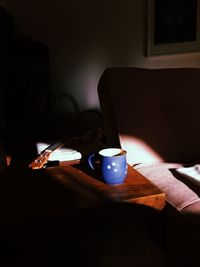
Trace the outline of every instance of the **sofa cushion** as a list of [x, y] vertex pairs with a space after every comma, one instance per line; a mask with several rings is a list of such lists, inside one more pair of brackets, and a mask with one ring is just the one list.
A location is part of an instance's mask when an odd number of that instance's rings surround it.
[[200, 69], [183, 68], [175, 69], [155, 69], [127, 68], [110, 68], [106, 69], [101, 78], [98, 87], [99, 98], [103, 115], [104, 124], [108, 135], [108, 141], [109, 145], [116, 146], [120, 145], [128, 151], [128, 161], [130, 164], [146, 162], [184, 162], [199, 159], [200, 155], [200, 124], [198, 123], [200, 112], [200, 104], [199, 106], [200, 92], [199, 88], [200, 80]]

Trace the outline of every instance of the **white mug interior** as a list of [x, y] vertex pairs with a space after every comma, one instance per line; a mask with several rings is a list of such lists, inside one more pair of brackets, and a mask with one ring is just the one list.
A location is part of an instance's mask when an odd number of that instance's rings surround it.
[[104, 149], [100, 151], [99, 152], [100, 155], [105, 157], [109, 157], [120, 156], [125, 155], [127, 152], [125, 150], [118, 148], [108, 148]]

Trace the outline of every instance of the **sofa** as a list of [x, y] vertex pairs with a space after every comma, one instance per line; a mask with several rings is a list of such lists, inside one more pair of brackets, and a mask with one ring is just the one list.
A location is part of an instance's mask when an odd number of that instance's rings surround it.
[[199, 122], [200, 108], [200, 69], [192, 68], [149, 69], [129, 67], [106, 68], [98, 82], [98, 93], [106, 137], [107, 145], [113, 147], [121, 147], [127, 151], [127, 160], [129, 164], [161, 189], [166, 195], [166, 205], [167, 243], [169, 249], [169, 243], [171, 253], [175, 255], [177, 262], [181, 259], [181, 266], [193, 266], [198, 250], [194, 244], [199, 241], [200, 233], [200, 196], [200, 187], [177, 172], [177, 169], [181, 167], [193, 166], [193, 164], [198, 164], [200, 157], [200, 126]]

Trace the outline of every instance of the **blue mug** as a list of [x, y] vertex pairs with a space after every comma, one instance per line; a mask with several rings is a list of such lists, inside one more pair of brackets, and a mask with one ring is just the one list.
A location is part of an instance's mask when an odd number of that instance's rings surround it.
[[96, 155], [99, 160], [100, 164], [101, 175], [104, 181], [108, 184], [119, 184], [123, 183], [127, 175], [127, 162], [126, 157], [127, 153], [125, 150], [118, 148], [107, 148], [98, 152], [98, 154], [91, 154], [88, 158], [88, 163], [90, 168], [95, 171], [97, 167], [95, 165]]

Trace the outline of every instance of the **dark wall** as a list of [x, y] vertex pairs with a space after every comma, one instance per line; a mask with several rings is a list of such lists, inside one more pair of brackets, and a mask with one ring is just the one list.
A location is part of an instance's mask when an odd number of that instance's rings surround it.
[[88, 0], [84, 1], [70, 0], [60, 0], [54, 1], [42, 0], [19, 0], [17, 1], [7, 0], [7, 6], [14, 18], [15, 22], [15, 27], [17, 34], [30, 37], [34, 40], [42, 41], [48, 45], [50, 66], [50, 82], [52, 90], [53, 105], [55, 116], [55, 126], [59, 128], [60, 122], [58, 118], [67, 118], [69, 114], [74, 114], [77, 112], [89, 109], [99, 109], [99, 103], [97, 93], [97, 84], [102, 73], [106, 67], [115, 66], [126, 66], [156, 68], [175, 67], [200, 67], [200, 53], [189, 53], [173, 55], [166, 55], [150, 57], [145, 57], [146, 42], [146, 21], [147, 17], [146, 6], [146, 0], [128, 0], [124, 1], [114, 0]]
[[47, 43], [49, 47], [51, 69], [52, 87], [57, 92], [66, 92], [72, 95], [76, 99], [81, 110], [89, 108], [97, 108], [99, 105], [96, 89], [99, 78], [105, 67], [113, 65], [130, 65], [139, 63], [139, 59], [143, 54], [143, 23], [143, 19], [144, 1], [139, 0], [135, 1], [127, 1], [123, 2], [119, 1], [95, 0], [78, 1], [60, 0], [55, 2], [46, 0], [42, 1], [30, 1], [20, 0], [14, 3], [8, 0], [8, 6], [10, 11], [14, 16], [17, 29], [20, 34], [28, 35], [35, 39], [43, 41]]

